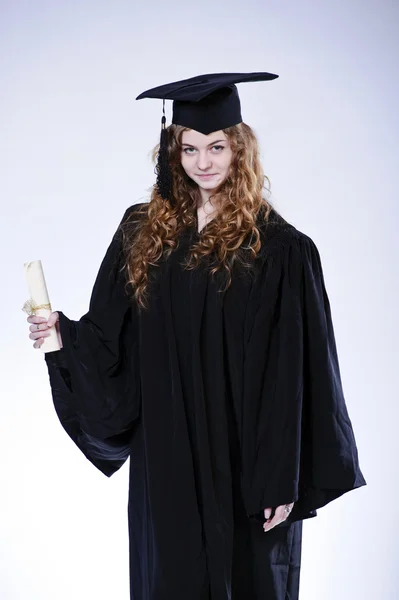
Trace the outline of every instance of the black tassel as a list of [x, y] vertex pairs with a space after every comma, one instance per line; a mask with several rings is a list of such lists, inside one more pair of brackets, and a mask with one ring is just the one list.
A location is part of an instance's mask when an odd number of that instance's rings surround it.
[[171, 202], [172, 198], [172, 175], [169, 162], [168, 143], [168, 132], [166, 128], [166, 118], [164, 113], [161, 121], [162, 125], [160, 140], [160, 145], [157, 157], [157, 163], [155, 169], [157, 176], [156, 184], [158, 192], [163, 199]]

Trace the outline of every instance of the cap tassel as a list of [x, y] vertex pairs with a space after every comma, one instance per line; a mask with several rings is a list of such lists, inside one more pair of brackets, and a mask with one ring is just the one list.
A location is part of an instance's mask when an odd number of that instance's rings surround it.
[[172, 195], [172, 175], [169, 162], [168, 141], [168, 132], [166, 128], [165, 105], [165, 101], [163, 101], [163, 115], [161, 120], [162, 126], [160, 139], [160, 143], [157, 160], [157, 164], [155, 169], [157, 176], [156, 184], [159, 194], [164, 200], [171, 201]]

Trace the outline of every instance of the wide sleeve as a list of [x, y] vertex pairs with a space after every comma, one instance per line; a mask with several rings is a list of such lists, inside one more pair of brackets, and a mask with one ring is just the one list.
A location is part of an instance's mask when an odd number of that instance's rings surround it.
[[313, 241], [303, 233], [281, 235], [280, 240], [264, 259], [257, 296], [258, 304], [246, 344], [244, 367], [244, 387], [242, 428], [243, 490], [248, 515], [256, 515], [266, 508], [296, 502], [290, 517], [290, 521], [315, 516], [316, 510], [349, 491], [364, 485], [365, 481], [359, 467], [356, 443], [343, 392], [329, 300], [327, 295], [319, 253]]
[[[88, 312], [78, 321], [73, 321], [60, 312], [60, 330], [63, 343], [63, 349], [45, 355], [55, 409], [62, 425], [71, 438], [89, 460], [107, 476], [112, 475], [128, 458], [131, 437], [140, 414], [140, 390], [137, 311], [127, 292], [125, 284], [125, 271], [121, 269], [123, 263], [121, 226], [119, 226], [103, 259], [93, 289]], [[127, 219], [134, 207], [126, 211], [122, 223]]]

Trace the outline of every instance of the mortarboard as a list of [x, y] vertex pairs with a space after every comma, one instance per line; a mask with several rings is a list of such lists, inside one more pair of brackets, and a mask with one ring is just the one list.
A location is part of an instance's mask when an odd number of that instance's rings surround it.
[[236, 83], [262, 81], [276, 79], [278, 75], [265, 72], [257, 72], [255, 73], [218, 73], [202, 75], [153, 88], [140, 94], [136, 99], [154, 98], [163, 100], [163, 109], [161, 137], [157, 168], [157, 184], [160, 195], [165, 199], [171, 199], [171, 185], [172, 181], [168, 158], [168, 146], [165, 111], [165, 99], [173, 100], [173, 109], [172, 124], [180, 125], [200, 132], [206, 135], [238, 124], [242, 122], [240, 101]]

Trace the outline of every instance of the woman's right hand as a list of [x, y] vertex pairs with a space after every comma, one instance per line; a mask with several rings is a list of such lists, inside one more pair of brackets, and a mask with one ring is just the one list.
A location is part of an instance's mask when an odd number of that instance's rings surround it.
[[29, 337], [30, 339], [35, 340], [33, 347], [36, 349], [40, 348], [44, 341], [44, 339], [50, 335], [50, 328], [55, 325], [59, 342], [62, 348], [62, 342], [61, 335], [59, 329], [59, 313], [55, 311], [51, 313], [48, 319], [34, 315], [30, 315], [26, 320], [31, 324], [29, 328], [30, 332]]

